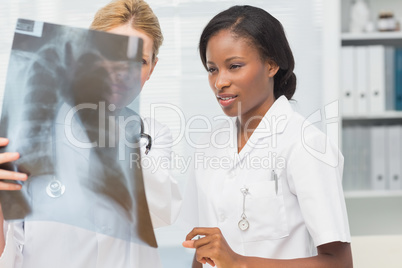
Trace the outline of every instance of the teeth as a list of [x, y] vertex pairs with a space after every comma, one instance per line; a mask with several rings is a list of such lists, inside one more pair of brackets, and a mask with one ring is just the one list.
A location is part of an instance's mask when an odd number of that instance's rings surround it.
[[230, 97], [222, 98], [222, 97], [219, 99], [226, 100], [233, 99], [235, 97]]

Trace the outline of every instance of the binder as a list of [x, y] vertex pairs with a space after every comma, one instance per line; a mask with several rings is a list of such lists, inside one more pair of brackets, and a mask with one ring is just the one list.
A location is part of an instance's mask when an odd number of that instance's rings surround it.
[[358, 177], [358, 190], [371, 190], [370, 173], [370, 166], [367, 164], [370, 163], [370, 156], [371, 152], [370, 143], [370, 134], [368, 126], [357, 126], [356, 129], [355, 141], [357, 148], [356, 162], [358, 160], [359, 167], [358, 174], [357, 179]]
[[356, 79], [355, 83], [356, 105], [356, 113], [359, 115], [366, 115], [369, 109], [368, 105], [369, 105], [368, 101], [369, 85], [368, 86], [369, 78], [369, 73], [368, 75], [369, 69], [369, 47], [365, 46], [356, 46], [355, 61], [355, 75]]
[[389, 47], [385, 47], [385, 110], [395, 110], [395, 56], [395, 47], [391, 47], [387, 46]]
[[387, 126], [387, 137], [386, 141], [387, 145], [387, 170], [389, 171], [389, 175], [387, 177], [387, 185], [390, 190], [398, 190], [402, 189], [402, 167], [401, 163], [402, 155], [402, 126], [398, 125], [392, 126]]
[[399, 48], [395, 50], [395, 109], [398, 110], [402, 110], [402, 48]]
[[358, 126], [348, 126], [343, 128], [342, 135], [342, 144], [344, 159], [344, 164], [343, 187], [345, 191], [352, 191], [369, 190], [371, 189], [370, 164], [371, 159], [370, 142], [370, 136], [369, 127], [356, 125]]
[[371, 190], [386, 190], [386, 167], [385, 165], [386, 161], [385, 156], [386, 158], [386, 128], [383, 126], [371, 126], [370, 131], [370, 138], [371, 158], [370, 164], [371, 172]]
[[355, 48], [352, 46], [345, 46], [341, 48], [341, 92], [342, 114], [348, 116], [355, 115], [356, 102], [355, 85], [354, 87], [355, 81]]
[[369, 52], [369, 111], [374, 114], [378, 114], [385, 111], [385, 47], [382, 45], [371, 45], [373, 46], [368, 46]]
[[355, 179], [354, 177], [355, 182], [355, 186], [356, 190], [363, 190], [364, 186], [364, 181], [368, 178], [365, 178], [364, 169], [365, 169], [363, 161], [363, 152], [362, 147], [363, 149], [364, 144], [361, 143], [363, 142], [362, 137], [363, 127], [359, 125], [358, 125], [356, 126], [355, 127], [355, 138], [353, 142], [353, 146], [355, 147], [355, 155], [353, 159], [355, 168]]
[[358, 156], [359, 158], [358, 143], [357, 145], [356, 141], [358, 138], [358, 130], [357, 126], [353, 126], [352, 129], [351, 143], [350, 147], [352, 156], [350, 160], [352, 172], [351, 171], [352, 176], [352, 180], [351, 184], [352, 190], [360, 190], [360, 182], [359, 173]]
[[344, 169], [343, 178], [342, 183], [343, 181], [343, 187], [344, 191], [349, 191], [354, 190], [353, 184], [355, 177], [353, 161], [354, 156], [353, 153], [354, 131], [354, 127], [344, 127], [342, 133], [342, 144], [343, 150], [342, 150], [344, 157]]

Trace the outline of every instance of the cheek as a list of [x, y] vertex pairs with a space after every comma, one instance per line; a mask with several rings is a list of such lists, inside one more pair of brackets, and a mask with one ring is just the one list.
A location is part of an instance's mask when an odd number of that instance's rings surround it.
[[215, 85], [215, 80], [213, 76], [209, 75], [208, 76], [208, 81], [211, 89], [214, 91], [216, 90]]
[[149, 76], [149, 74], [150, 68], [146, 67], [142, 67], [141, 72], [141, 88], [147, 80]]

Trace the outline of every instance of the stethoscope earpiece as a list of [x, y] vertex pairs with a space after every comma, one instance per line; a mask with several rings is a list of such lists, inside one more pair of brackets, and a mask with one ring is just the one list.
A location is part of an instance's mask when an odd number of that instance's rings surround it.
[[147, 139], [147, 143], [145, 153], [147, 155], [151, 149], [152, 145], [152, 140], [151, 136], [147, 134], [142, 132], [140, 136], [141, 139], [143, 139], [143, 138]]
[[140, 118], [141, 122], [140, 139], [144, 139], [143, 138], [147, 139], [147, 143], [145, 153], [147, 155], [151, 149], [152, 145], [152, 140], [151, 136], [145, 133], [144, 132], [144, 124], [142, 118], [141, 120]]

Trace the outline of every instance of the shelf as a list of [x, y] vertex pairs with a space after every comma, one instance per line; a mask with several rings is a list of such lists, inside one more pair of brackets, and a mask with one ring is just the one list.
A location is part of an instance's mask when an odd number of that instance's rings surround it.
[[402, 111], [386, 111], [386, 112], [379, 114], [354, 115], [348, 115], [342, 116], [342, 122], [347, 125], [350, 124], [401, 124], [402, 122]]
[[361, 33], [341, 33], [342, 46], [351, 45], [383, 45], [398, 46], [402, 46], [402, 30], [397, 32], [383, 32]]
[[394, 39], [398, 39], [402, 40], [402, 31], [397, 31], [395, 32], [380, 32], [360, 33], [342, 33], [341, 36], [342, 40], [346, 41], [355, 40], [381, 40]]
[[402, 111], [386, 111], [386, 112], [379, 114], [375, 114], [355, 115], [347, 115], [343, 116], [343, 120], [360, 120], [369, 119], [367, 120], [376, 119], [402, 119]]
[[346, 199], [359, 198], [379, 198], [402, 197], [402, 190], [377, 190], [379, 191], [371, 190], [367, 190], [365, 191], [345, 191], [344, 195]]

